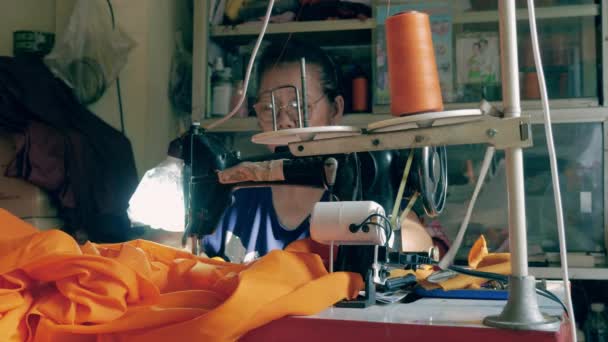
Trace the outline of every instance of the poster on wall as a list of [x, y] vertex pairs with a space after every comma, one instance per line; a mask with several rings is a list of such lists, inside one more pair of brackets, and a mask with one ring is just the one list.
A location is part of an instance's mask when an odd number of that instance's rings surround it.
[[389, 7], [385, 5], [381, 5], [377, 6], [376, 15], [377, 20], [376, 39], [376, 82], [374, 96], [375, 105], [386, 105], [390, 104], [390, 97], [386, 48], [385, 27], [384, 23], [387, 17], [403, 11], [410, 11], [415, 10], [429, 14], [436, 61], [438, 69], [443, 99], [446, 102], [452, 101], [454, 95], [452, 33], [452, 16], [450, 10], [450, 5], [448, 1], [435, 1], [431, 3], [397, 4], [392, 3]]
[[499, 41], [498, 34], [494, 32], [484, 32], [482, 33], [471, 33], [459, 35], [456, 40], [457, 79], [459, 85], [476, 84], [495, 84], [499, 82], [500, 78], [500, 66], [496, 61], [500, 60], [499, 51]]
[[456, 52], [456, 60], [457, 96], [460, 101], [469, 102], [473, 102], [477, 101], [481, 98], [491, 101], [495, 101], [501, 99], [500, 74], [500, 64], [495, 61], [500, 61], [499, 44], [499, 36], [497, 32], [471, 32], [457, 35], [455, 48]]

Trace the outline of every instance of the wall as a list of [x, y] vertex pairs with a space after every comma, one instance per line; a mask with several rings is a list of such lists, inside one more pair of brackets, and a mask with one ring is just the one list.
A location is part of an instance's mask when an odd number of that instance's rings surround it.
[[4, 56], [8, 55], [12, 56], [13, 48], [13, 32], [17, 30], [30, 30], [54, 32], [55, 28], [55, 0], [0, 0], [0, 55]]
[[[120, 74], [121, 91], [126, 135], [130, 138], [140, 178], [147, 170], [163, 160], [166, 154], [168, 143], [178, 135], [177, 118], [170, 105], [167, 91], [170, 74], [171, 58], [175, 49], [175, 31], [179, 29], [191, 30], [189, 16], [186, 6], [187, 0], [170, 1], [158, 0], [112, 0], [116, 20], [121, 29], [133, 39], [137, 44], [130, 54], [127, 64]], [[115, 84], [110, 87], [99, 101], [90, 106], [91, 110], [109, 124], [120, 130], [121, 126], [117, 92]], [[59, 36], [67, 25], [75, 0], [62, 0], [56, 2], [56, 22]]]

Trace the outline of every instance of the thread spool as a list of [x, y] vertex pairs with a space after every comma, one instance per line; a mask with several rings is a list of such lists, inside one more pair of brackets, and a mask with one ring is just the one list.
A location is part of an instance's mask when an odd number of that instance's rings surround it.
[[421, 12], [411, 11], [397, 14], [390, 17], [385, 21], [388, 64], [388, 69], [391, 103], [391, 112], [393, 116], [400, 116], [428, 112], [443, 111], [443, 104], [434, 50], [429, 15]]
[[529, 72], [524, 75], [524, 98], [529, 99], [540, 99], [540, 89], [538, 81], [538, 77], [536, 72]]
[[363, 76], [353, 78], [352, 83], [352, 110], [355, 112], [363, 112], [367, 110], [368, 98], [368, 84], [367, 79]]

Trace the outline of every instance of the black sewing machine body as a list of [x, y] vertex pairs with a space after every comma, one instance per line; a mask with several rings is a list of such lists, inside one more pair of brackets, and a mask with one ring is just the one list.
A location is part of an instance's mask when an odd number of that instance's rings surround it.
[[[392, 209], [401, 180], [404, 166], [408, 158], [409, 150], [391, 151], [355, 152], [348, 154], [311, 157], [296, 157], [287, 152], [280, 152], [242, 159], [239, 152], [227, 149], [221, 139], [211, 134], [199, 133], [183, 137], [183, 158], [189, 171], [187, 191], [192, 202], [188, 204], [193, 210], [193, 224], [191, 232], [201, 236], [212, 234], [227, 207], [231, 204], [231, 194], [236, 188], [278, 185], [298, 185], [325, 188], [327, 184], [324, 171], [324, 163], [327, 158], [335, 158], [338, 162], [338, 167], [334, 195], [341, 201], [369, 200], [377, 202], [388, 212]], [[246, 161], [250, 162], [271, 160], [284, 159], [285, 182], [249, 182], [234, 184], [221, 184], [218, 180], [217, 173]], [[421, 193], [421, 185], [424, 181], [424, 169], [420, 166], [422, 153], [415, 153], [404, 196], [408, 198], [415, 192]], [[425, 211], [431, 216], [442, 208], [443, 204], [440, 200], [428, 200], [438, 202], [437, 208], [428, 208], [425, 201]], [[441, 156], [446, 156], [442, 148], [439, 152]], [[194, 150], [190, 150], [190, 144], [194, 144]]]
[[[183, 138], [183, 152], [186, 168], [191, 171], [190, 177], [186, 177], [185, 191], [188, 202], [188, 224], [184, 237], [190, 236], [198, 241], [201, 237], [212, 234], [215, 230], [226, 209], [232, 204], [232, 192], [237, 188], [279, 185], [301, 185], [327, 189], [328, 184], [324, 167], [325, 161], [329, 158], [335, 158], [338, 164], [335, 183], [332, 189], [334, 201], [374, 201], [381, 205], [387, 214], [391, 212], [396, 198], [410, 150], [390, 151], [356, 152], [346, 154], [309, 157], [296, 157], [287, 152], [277, 152], [262, 156], [242, 159], [237, 151], [228, 150], [220, 138], [197, 130]], [[424, 211], [430, 216], [435, 216], [442, 210], [445, 198], [445, 190], [447, 186], [447, 173], [445, 147], [431, 150], [430, 155], [435, 157], [429, 159], [421, 149], [415, 151], [403, 198], [409, 198], [415, 193], [421, 194]], [[247, 182], [232, 184], [221, 184], [218, 179], [218, 172], [222, 171], [246, 161], [250, 162], [283, 159], [284, 182]], [[334, 270], [358, 272], [367, 280], [370, 276], [369, 271], [375, 260], [374, 246], [340, 246]], [[389, 261], [385, 247], [381, 247], [378, 261]], [[423, 215], [419, 209], [418, 214]]]

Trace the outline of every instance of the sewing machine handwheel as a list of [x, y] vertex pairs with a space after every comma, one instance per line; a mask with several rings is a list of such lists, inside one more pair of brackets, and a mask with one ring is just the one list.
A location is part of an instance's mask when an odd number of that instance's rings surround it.
[[447, 152], [445, 146], [437, 147], [427, 147], [420, 148], [419, 159], [418, 175], [420, 194], [426, 214], [430, 217], [436, 217], [441, 213], [445, 205], [447, 194], [447, 187], [448, 183], [447, 174]]

